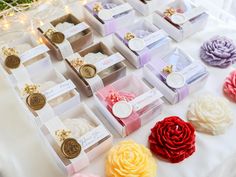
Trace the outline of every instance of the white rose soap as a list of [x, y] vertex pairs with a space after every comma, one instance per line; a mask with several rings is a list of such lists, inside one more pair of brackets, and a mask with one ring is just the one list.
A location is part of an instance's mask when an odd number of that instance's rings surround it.
[[84, 118], [70, 118], [63, 120], [64, 125], [69, 129], [70, 129], [73, 137], [75, 138], [79, 138], [84, 135], [90, 131], [94, 128], [95, 128], [95, 126], [91, 124], [91, 122]]
[[190, 122], [195, 128], [197, 131], [213, 135], [216, 135], [223, 134], [226, 130], [232, 123], [233, 121], [232, 112], [230, 108], [229, 104], [227, 100], [221, 97], [217, 97], [210, 95], [205, 95], [207, 96], [202, 96], [196, 99], [190, 106], [187, 115], [187, 117]]

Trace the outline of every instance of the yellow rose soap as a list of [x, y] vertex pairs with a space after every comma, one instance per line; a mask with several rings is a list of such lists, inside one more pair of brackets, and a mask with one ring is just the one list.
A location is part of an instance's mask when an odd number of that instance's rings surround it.
[[118, 144], [115, 146], [109, 151], [106, 163], [106, 173], [107, 177], [156, 177], [157, 170], [157, 166], [155, 161], [149, 149], [142, 145], [138, 144], [133, 141], [129, 140], [130, 141], [123, 141]]

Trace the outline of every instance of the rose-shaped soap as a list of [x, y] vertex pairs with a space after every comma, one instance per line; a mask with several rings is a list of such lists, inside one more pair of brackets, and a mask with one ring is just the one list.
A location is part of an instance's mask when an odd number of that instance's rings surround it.
[[184, 121], [178, 117], [174, 116], [170, 117], [168, 117], [161, 121], [157, 122], [155, 126], [151, 129], [151, 133], [149, 137], [149, 142], [151, 151], [158, 156], [173, 163], [177, 163], [192, 155], [195, 151], [195, 132], [194, 128], [191, 124]]
[[231, 72], [229, 76], [227, 77], [223, 87], [223, 90], [226, 96], [231, 100], [235, 102], [236, 102], [236, 70], [232, 71], [234, 72]]
[[131, 141], [125, 141], [121, 142], [115, 146], [109, 151], [106, 163], [106, 173], [107, 177], [156, 177], [157, 166], [155, 161], [149, 149], [130, 140]]
[[96, 127], [92, 125], [91, 122], [84, 118], [69, 118], [64, 120], [63, 121], [63, 122], [68, 129], [71, 130], [72, 136], [75, 138], [79, 138], [84, 135]]
[[90, 173], [90, 175], [78, 173], [72, 176], [73, 177], [98, 177], [100, 176], [92, 175]]
[[195, 128], [198, 131], [209, 134], [216, 135], [224, 133], [227, 128], [232, 124], [232, 114], [227, 100], [221, 97], [217, 97], [210, 95], [206, 95], [198, 98], [191, 104], [190, 105], [187, 115], [188, 119]]
[[207, 64], [212, 66], [221, 68], [225, 68], [236, 62], [236, 47], [232, 40], [225, 37], [216, 36], [203, 44], [200, 50], [200, 58]]

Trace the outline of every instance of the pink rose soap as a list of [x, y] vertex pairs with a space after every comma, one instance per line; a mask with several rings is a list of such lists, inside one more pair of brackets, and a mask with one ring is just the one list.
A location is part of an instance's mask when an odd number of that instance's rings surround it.
[[227, 97], [231, 100], [235, 102], [236, 102], [236, 70], [232, 71], [234, 72], [231, 72], [229, 76], [227, 77], [223, 87], [223, 90], [226, 96]]

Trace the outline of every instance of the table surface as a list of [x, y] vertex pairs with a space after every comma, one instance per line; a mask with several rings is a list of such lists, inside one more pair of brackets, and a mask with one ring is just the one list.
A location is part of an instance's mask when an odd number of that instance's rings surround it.
[[[0, 136], [0, 176], [9, 177], [13, 176], [22, 177], [62, 177], [67, 176], [57, 166], [54, 159], [41, 139], [37, 129], [34, 125], [30, 123], [29, 118], [20, 105], [19, 101], [16, 97], [16, 93], [12, 89], [1, 68], [0, 71], [0, 94], [1, 98], [0, 107], [1, 119], [0, 127], [1, 131]], [[236, 145], [235, 140], [236, 126], [234, 123], [224, 135], [215, 136], [211, 136], [196, 132], [197, 136], [196, 142], [197, 150], [192, 156], [180, 163], [176, 164], [167, 163], [157, 159], [158, 171], [158, 177], [207, 177], [211, 174], [215, 177], [215, 169], [219, 167], [225, 160], [236, 153]], [[162, 114], [152, 120], [135, 132], [125, 138], [121, 138], [113, 128], [100, 113], [94, 104], [93, 98], [88, 98], [82, 95], [82, 102], [85, 102], [101, 120], [109, 131], [114, 135], [114, 144], [122, 140], [128, 139], [132, 139], [141, 144], [147, 145], [147, 139], [150, 133], [150, 130], [158, 120], [162, 120], [166, 116], [176, 115], [186, 120], [186, 113], [189, 105], [194, 99], [200, 95], [208, 93], [218, 96], [223, 96], [222, 87], [225, 78], [234, 68], [220, 69], [208, 67], [210, 75], [206, 84], [202, 89], [190, 95], [183, 101], [175, 105], [170, 105], [165, 102]], [[202, 31], [180, 43], [172, 42], [172, 48], [178, 46], [195, 59], [200, 61], [199, 54], [199, 50], [202, 43], [211, 37], [217, 35], [223, 35], [236, 40], [236, 28], [216, 19], [214, 17], [210, 17], [207, 27]], [[81, 172], [88, 173], [93, 173], [104, 177], [106, 153], [97, 158], [86, 168]], [[111, 35], [106, 37], [102, 38], [94, 30], [95, 36], [95, 42], [102, 41], [109, 46], [113, 46]], [[53, 60], [54, 65], [61, 73], [65, 74], [65, 67], [64, 62]], [[142, 69], [137, 70], [126, 61], [128, 68], [128, 74], [134, 72], [141, 76]], [[137, 16], [137, 20], [145, 18], [150, 21], [152, 20], [151, 16], [145, 17]], [[235, 104], [229, 103], [233, 110], [234, 116], [236, 113]]]

